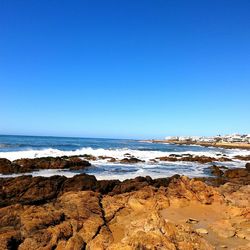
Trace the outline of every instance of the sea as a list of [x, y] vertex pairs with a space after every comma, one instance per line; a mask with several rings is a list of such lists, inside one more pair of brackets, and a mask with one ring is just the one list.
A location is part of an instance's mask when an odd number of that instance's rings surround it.
[[[23, 158], [31, 158], [53, 156], [67, 156], [89, 154], [95, 156], [105, 156], [114, 157], [118, 159], [123, 159], [129, 154], [144, 161], [143, 163], [131, 164], [127, 164], [111, 163], [106, 160], [101, 160], [91, 161], [92, 166], [87, 169], [78, 171], [60, 170], [42, 170], [29, 173], [35, 176], [42, 176], [63, 175], [71, 177], [77, 174], [84, 173], [95, 175], [97, 179], [116, 179], [123, 180], [140, 176], [150, 176], [153, 178], [167, 177], [176, 174], [185, 175], [190, 177], [205, 176], [209, 176], [208, 167], [212, 164], [223, 165], [232, 168], [245, 166], [245, 161], [235, 160], [231, 162], [218, 162], [205, 164], [201, 164], [192, 162], [160, 162], [154, 163], [150, 160], [158, 157], [167, 156], [171, 154], [189, 154], [201, 156], [202, 155], [214, 157], [219, 157], [224, 156], [232, 159], [237, 155], [250, 155], [250, 150], [232, 149], [227, 149], [211, 147], [205, 147], [193, 145], [179, 145], [164, 143], [152, 143], [138, 140], [126, 139], [81, 138], [73, 137], [28, 136], [0, 135], [0, 158], [5, 158], [12, 160]], [[18, 176], [17, 174], [13, 175], [0, 175], [0, 177], [5, 177]]]

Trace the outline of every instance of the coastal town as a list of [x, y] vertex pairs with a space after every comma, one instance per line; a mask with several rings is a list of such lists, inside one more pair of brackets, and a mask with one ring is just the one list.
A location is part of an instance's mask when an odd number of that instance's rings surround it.
[[169, 143], [181, 145], [196, 145], [208, 147], [214, 147], [229, 148], [250, 149], [250, 134], [238, 134], [234, 133], [236, 134], [225, 135], [209, 136], [168, 136], [163, 139], [158, 139], [144, 140], [145, 142], [156, 143]]
[[246, 143], [250, 144], [250, 134], [242, 134], [244, 135], [238, 134], [232, 134], [230, 135], [223, 135], [225, 136], [220, 135], [208, 137], [202, 136], [169, 136], [165, 137], [165, 140], [168, 141], [190, 142], [196, 142], [219, 143]]

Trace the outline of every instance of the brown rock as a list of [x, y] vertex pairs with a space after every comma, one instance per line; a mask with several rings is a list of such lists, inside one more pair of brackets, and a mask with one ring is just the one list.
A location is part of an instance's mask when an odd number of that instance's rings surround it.
[[0, 207], [8, 205], [17, 203], [24, 204], [41, 204], [49, 201], [57, 197], [57, 195], [60, 190], [62, 183], [65, 181], [66, 177], [60, 176], [55, 176], [47, 178], [45, 177], [20, 176], [15, 178], [4, 178], [0, 179], [1, 188], [0, 191]]
[[190, 155], [178, 157], [175, 155], [173, 156], [159, 157], [155, 159], [157, 159], [161, 161], [168, 161], [173, 162], [178, 161], [195, 162], [202, 163], [206, 163], [220, 161], [220, 162], [227, 161], [231, 161], [231, 159], [223, 157], [217, 158], [210, 157], [204, 156], [192, 156]]
[[230, 169], [225, 171], [225, 177], [230, 178], [236, 178], [245, 177], [249, 175], [248, 171], [246, 170], [248, 169], [244, 169], [239, 168], [235, 169]]
[[[192, 224], [181, 223], [177, 220], [172, 223], [163, 217], [161, 212], [170, 207], [175, 208], [178, 203], [181, 208], [190, 204], [209, 209], [213, 205], [225, 213], [217, 212], [223, 216], [228, 215], [228, 218], [216, 220], [217, 213], [212, 219], [211, 229], [226, 241], [228, 237], [233, 237], [237, 232], [239, 237], [245, 238], [245, 232], [241, 227], [249, 218], [247, 206], [243, 208], [237, 207], [230, 195], [234, 194], [236, 199], [241, 193], [247, 198], [247, 186], [240, 186], [240, 184], [231, 183], [226, 187], [215, 188], [197, 180], [178, 176], [153, 180], [149, 177], [141, 177], [121, 182], [117, 180], [107, 181], [97, 181], [95, 177], [82, 174], [71, 178], [58, 176], [47, 178], [26, 176], [15, 178], [0, 179], [2, 205], [0, 209], [0, 249], [50, 249], [114, 249], [195, 249], [208, 250], [213, 249], [214, 241], [208, 242], [201, 234], [206, 234], [205, 226], [196, 232]], [[198, 223], [202, 222], [197, 209]], [[187, 217], [193, 220], [191, 215]]]
[[6, 159], [2, 158], [0, 158], [0, 173], [2, 174], [6, 174], [21, 173], [30, 172], [41, 169], [64, 169], [79, 170], [84, 169], [92, 165], [87, 161], [86, 161], [74, 156], [75, 157], [47, 157], [31, 159], [19, 159], [12, 162]]
[[69, 169], [76, 170], [85, 168], [91, 166], [91, 164], [87, 161], [83, 160], [78, 157], [43, 157], [41, 158], [27, 159], [23, 159], [15, 160], [14, 163], [20, 165], [21, 167], [22, 172], [28, 172], [33, 171], [39, 169]]
[[224, 238], [230, 238], [234, 236], [236, 232], [236, 230], [228, 220], [221, 220], [216, 222], [211, 225], [211, 229], [221, 237]]
[[145, 162], [137, 158], [133, 157], [130, 158], [125, 158], [121, 160], [120, 159], [120, 163], [129, 164], [133, 164], [143, 162]]
[[223, 176], [224, 172], [220, 169], [221, 168], [215, 165], [211, 166], [209, 168], [211, 172], [212, 175], [219, 176]]
[[238, 156], [233, 157], [236, 159], [246, 161], [250, 161], [250, 155], [246, 156], [236, 155]]
[[17, 164], [13, 163], [7, 159], [3, 158], [0, 158], [0, 174], [9, 174], [18, 173], [20, 170], [20, 166]]
[[89, 154], [86, 154], [78, 156], [81, 157], [89, 161], [96, 161], [97, 159], [98, 158], [94, 156]]

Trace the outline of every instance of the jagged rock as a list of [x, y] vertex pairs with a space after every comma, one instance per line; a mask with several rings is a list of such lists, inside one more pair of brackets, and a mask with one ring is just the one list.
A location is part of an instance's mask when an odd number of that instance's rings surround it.
[[[243, 206], [238, 206], [239, 199], [248, 201], [249, 191], [248, 186], [242, 186], [238, 183], [230, 182], [217, 188], [210, 186], [199, 180], [193, 179], [178, 175], [168, 178], [153, 179], [149, 177], [140, 177], [121, 182], [117, 180], [99, 181], [93, 176], [82, 174], [71, 178], [56, 176], [50, 178], [25, 176], [14, 178], [0, 178], [0, 196], [1, 200], [0, 217], [0, 249], [18, 249], [25, 250], [46, 249], [50, 250], [75, 249], [107, 249], [111, 250], [128, 249], [193, 249], [210, 250], [214, 249], [214, 242], [202, 236], [208, 232], [206, 226], [195, 230], [196, 225], [178, 221], [170, 222], [162, 215], [162, 211], [178, 207], [182, 210], [186, 206], [198, 206], [208, 210], [213, 206], [224, 213], [217, 212], [221, 216], [216, 221], [216, 216], [212, 217], [211, 229], [220, 237], [224, 237], [223, 244], [229, 244], [227, 237], [239, 236], [234, 238], [237, 244], [238, 237], [248, 239], [244, 236], [249, 218], [248, 203]], [[194, 222], [193, 215], [185, 216]], [[198, 208], [196, 212], [200, 223]]]

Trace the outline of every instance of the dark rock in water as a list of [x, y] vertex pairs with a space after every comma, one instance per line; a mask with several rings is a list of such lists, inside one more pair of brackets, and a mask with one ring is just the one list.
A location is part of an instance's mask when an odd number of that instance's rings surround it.
[[150, 159], [150, 162], [155, 163], [159, 162], [155, 159]]
[[85, 154], [78, 156], [84, 158], [87, 160], [92, 161], [90, 160], [95, 161], [97, 160], [97, 157], [94, 156], [89, 154]]
[[127, 157], [133, 157], [131, 154], [127, 153], [125, 153], [124, 156]]
[[43, 158], [26, 159], [22, 159], [16, 160], [13, 162], [25, 168], [33, 170], [34, 169], [65, 169], [70, 168], [76, 166], [88, 166], [92, 165], [88, 162], [77, 157], [41, 157]]
[[188, 154], [187, 153], [185, 157], [183, 153], [182, 157], [170, 156], [159, 157], [155, 159], [157, 159], [163, 161], [168, 161], [172, 162], [179, 161], [196, 162], [201, 163], [206, 163], [219, 161], [220, 162], [227, 161], [231, 161], [231, 159], [223, 157], [217, 158], [210, 157], [204, 156], [193, 156]]
[[79, 170], [83, 169], [87, 167], [90, 167], [91, 165], [88, 161], [84, 160], [81, 159], [77, 157], [72, 157], [74, 158], [69, 158], [69, 159], [65, 165], [64, 164], [64, 168], [69, 168], [71, 170]]
[[219, 166], [213, 165], [209, 167], [210, 170], [212, 175], [219, 176], [223, 176], [224, 173]]
[[236, 155], [238, 156], [233, 157], [236, 159], [246, 161], [250, 161], [250, 155], [246, 156]]
[[63, 156], [65, 157], [46, 157], [30, 159], [27, 158], [21, 159], [16, 160], [12, 162], [6, 159], [0, 159], [0, 173], [3, 174], [23, 173], [27, 172], [31, 172], [36, 170], [45, 169], [61, 169], [80, 170], [88, 167], [92, 165], [87, 161], [74, 156], [72, 157], [67, 157]]
[[179, 157], [181, 155], [174, 154], [170, 154], [169, 157]]
[[110, 162], [114, 162], [117, 160], [113, 157], [105, 156], [99, 156], [98, 159], [103, 160], [108, 160]]
[[185, 154], [180, 155], [183, 157], [192, 157], [192, 155], [187, 153]]
[[125, 158], [121, 160], [120, 159], [120, 163], [128, 164], [132, 164], [141, 162], [145, 162], [137, 158], [133, 157], [130, 158]]
[[250, 163], [246, 163], [246, 165], [245, 166], [248, 171], [250, 171]]
[[115, 162], [118, 161], [114, 158], [112, 157], [107, 161], [109, 162], [113, 163], [111, 162]]

